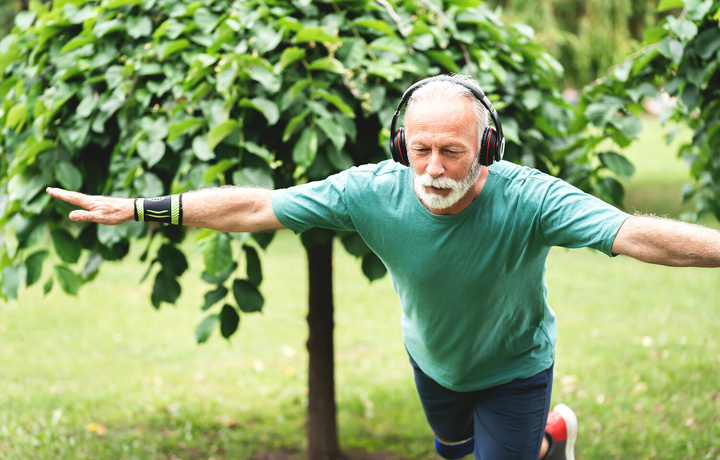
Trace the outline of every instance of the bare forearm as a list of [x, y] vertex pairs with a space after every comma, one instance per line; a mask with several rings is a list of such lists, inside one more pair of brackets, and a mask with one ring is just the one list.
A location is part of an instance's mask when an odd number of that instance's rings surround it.
[[270, 191], [266, 189], [228, 186], [217, 188], [199, 190], [183, 194], [183, 224], [188, 226], [208, 228], [224, 232], [254, 232], [280, 229], [284, 228], [277, 219], [273, 212], [270, 200]]
[[[207, 228], [225, 232], [254, 232], [284, 228], [274, 215], [270, 201], [270, 190], [255, 188], [221, 187], [186, 193], [182, 194], [182, 225]], [[50, 188], [46, 191], [52, 196], [82, 208], [71, 212], [69, 218], [74, 221], [83, 222], [93, 222], [105, 225], [116, 225], [133, 220], [135, 216], [135, 199], [87, 195], [55, 188]]]
[[681, 267], [720, 267], [720, 232], [707, 227], [673, 220], [646, 216], [633, 216], [624, 223], [618, 232], [612, 249], [614, 253], [627, 255], [648, 263]]

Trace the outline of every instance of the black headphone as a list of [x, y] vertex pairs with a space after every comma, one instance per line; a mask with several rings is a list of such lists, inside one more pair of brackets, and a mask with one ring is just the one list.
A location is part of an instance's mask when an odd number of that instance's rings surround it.
[[487, 166], [503, 158], [505, 145], [505, 141], [498, 117], [489, 100], [480, 87], [473, 83], [468, 81], [448, 76], [437, 76], [422, 80], [412, 85], [405, 91], [392, 119], [391, 130], [390, 149], [394, 160], [406, 166], [410, 165], [407, 149], [405, 128], [396, 129], [397, 121], [401, 110], [416, 89], [432, 81], [449, 81], [460, 85], [470, 90], [488, 111], [495, 127], [486, 127], [483, 133], [478, 157], [481, 164]]

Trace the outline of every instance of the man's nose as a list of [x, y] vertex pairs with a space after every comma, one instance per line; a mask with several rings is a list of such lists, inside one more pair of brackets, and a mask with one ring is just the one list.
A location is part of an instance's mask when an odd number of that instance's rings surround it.
[[438, 151], [433, 151], [430, 156], [430, 158], [426, 169], [426, 173], [432, 177], [439, 177], [444, 174], [445, 170], [443, 163], [443, 159]]

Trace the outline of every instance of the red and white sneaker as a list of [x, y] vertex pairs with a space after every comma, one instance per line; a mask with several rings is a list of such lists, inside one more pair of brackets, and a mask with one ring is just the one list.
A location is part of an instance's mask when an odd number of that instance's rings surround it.
[[578, 434], [578, 422], [575, 413], [567, 406], [563, 404], [559, 404], [549, 413], [546, 428], [546, 432], [551, 439], [549, 448], [543, 460], [575, 460], [574, 449]]

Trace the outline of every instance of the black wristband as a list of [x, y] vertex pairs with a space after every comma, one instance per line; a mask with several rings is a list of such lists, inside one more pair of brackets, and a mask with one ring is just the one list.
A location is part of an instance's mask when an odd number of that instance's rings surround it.
[[182, 194], [166, 196], [153, 198], [139, 199], [135, 199], [135, 220], [140, 221], [153, 221], [176, 225], [182, 225]]

